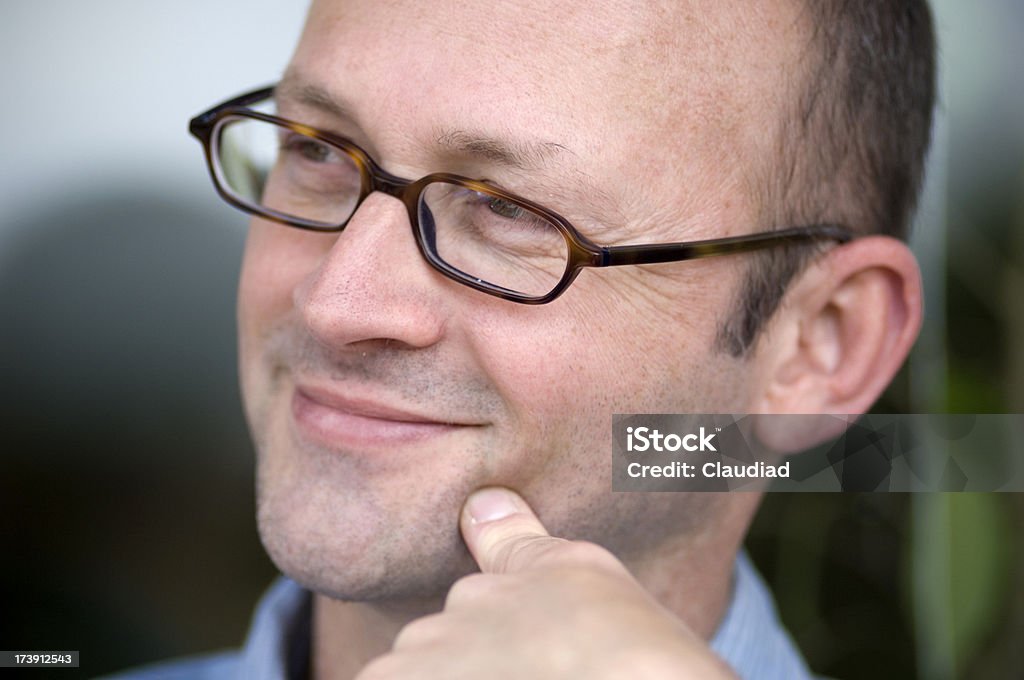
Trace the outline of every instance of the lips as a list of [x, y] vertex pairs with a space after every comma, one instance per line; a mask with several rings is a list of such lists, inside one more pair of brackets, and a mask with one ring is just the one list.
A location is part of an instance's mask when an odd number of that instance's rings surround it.
[[421, 442], [473, 425], [454, 423], [380, 402], [351, 395], [309, 384], [296, 385], [293, 393], [291, 407], [293, 419], [300, 436], [329, 448], [346, 450], [388, 447]]

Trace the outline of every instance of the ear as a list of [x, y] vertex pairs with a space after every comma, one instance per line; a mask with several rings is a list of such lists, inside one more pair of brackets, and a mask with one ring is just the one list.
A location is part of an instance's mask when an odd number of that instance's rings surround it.
[[921, 276], [916, 260], [906, 244], [887, 236], [868, 236], [834, 248], [810, 264], [793, 283], [755, 350], [759, 390], [754, 405], [759, 413], [860, 414], [869, 409], [896, 374], [910, 350], [919, 332], [922, 316]]

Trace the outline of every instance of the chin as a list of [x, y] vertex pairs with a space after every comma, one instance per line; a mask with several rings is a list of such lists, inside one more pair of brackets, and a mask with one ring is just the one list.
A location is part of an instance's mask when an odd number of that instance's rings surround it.
[[425, 479], [382, 479], [340, 474], [336, 466], [317, 466], [283, 469], [268, 460], [261, 460], [258, 469], [257, 499], [259, 536], [270, 558], [281, 572], [310, 590], [337, 600], [371, 602], [441, 598], [458, 578], [476, 569], [459, 533], [458, 518], [464, 497], [460, 484], [449, 481], [447, 492], [438, 491], [439, 484], [430, 484]]

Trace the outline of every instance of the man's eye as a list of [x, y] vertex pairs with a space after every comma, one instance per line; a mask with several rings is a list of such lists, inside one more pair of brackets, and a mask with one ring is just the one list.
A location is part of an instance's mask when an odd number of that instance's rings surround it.
[[326, 161], [330, 155], [330, 151], [325, 145], [309, 142], [307, 142], [301, 145], [301, 151], [303, 156], [310, 160], [321, 162]]
[[285, 139], [284, 149], [286, 152], [299, 154], [303, 159], [316, 163], [323, 163], [330, 162], [335, 154], [334, 150], [328, 145], [311, 138], [299, 135], [295, 135]]
[[490, 210], [499, 216], [510, 219], [517, 219], [522, 215], [523, 209], [519, 206], [506, 200], [495, 197], [491, 197], [488, 203]]

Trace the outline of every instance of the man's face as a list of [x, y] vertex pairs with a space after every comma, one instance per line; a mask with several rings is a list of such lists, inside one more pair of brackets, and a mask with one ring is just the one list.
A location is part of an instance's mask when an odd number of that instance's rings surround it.
[[[669, 536], [713, 527], [712, 496], [611, 494], [610, 419], [615, 412], [743, 412], [755, 397], [743, 373], [749, 366], [715, 350], [716, 331], [731, 309], [742, 258], [584, 271], [562, 297], [545, 306], [516, 305], [461, 286], [433, 271], [419, 256], [404, 207], [394, 198], [374, 193], [340, 234], [314, 234], [254, 219], [245, 254], [239, 308], [242, 383], [247, 413], [258, 449], [259, 521], [264, 544], [280, 568], [308, 586], [344, 599], [435, 596], [473, 566], [457, 534], [459, 510], [469, 492], [484, 485], [507, 485], [523, 494], [554, 534], [598, 541], [627, 558], [639, 558]], [[758, 230], [749, 183], [750, 160], [778, 116], [786, 37], [775, 6], [734, 10], [709, 1], [658, 11], [610, 3], [599, 11], [570, 3], [346, 2], [316, 1], [278, 99], [279, 114], [356, 140], [388, 171], [411, 180], [439, 170], [489, 180], [561, 213], [591, 239], [603, 245], [693, 240]], [[507, 149], [523, 152], [522, 168], [509, 164]]]

